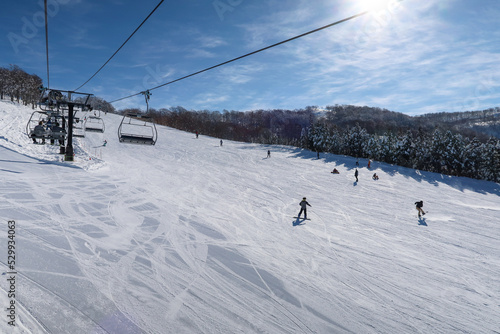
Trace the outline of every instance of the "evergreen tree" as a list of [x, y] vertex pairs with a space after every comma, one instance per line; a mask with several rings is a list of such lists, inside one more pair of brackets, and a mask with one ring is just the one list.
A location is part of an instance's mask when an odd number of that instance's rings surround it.
[[413, 165], [414, 148], [413, 147], [413, 136], [411, 131], [407, 131], [406, 134], [400, 137], [396, 145], [396, 153], [395, 151], [396, 162], [398, 165], [405, 166], [409, 167]]
[[366, 157], [365, 153], [363, 149], [368, 141], [368, 135], [365, 129], [361, 128], [362, 127], [358, 124], [354, 127], [349, 129], [347, 135], [346, 150], [346, 154], [357, 157]]
[[463, 153], [463, 166], [462, 175], [469, 177], [477, 177], [480, 171], [480, 167], [482, 164], [483, 157], [482, 157], [484, 146], [477, 138], [473, 138], [464, 148]]
[[498, 182], [500, 181], [500, 140], [492, 138], [484, 145], [484, 150], [482, 154], [483, 158], [480, 169], [480, 178], [491, 181]]
[[396, 154], [395, 156], [397, 142], [398, 140], [396, 136], [393, 132], [388, 132], [382, 137], [381, 138], [380, 150], [381, 158], [382, 161], [392, 164], [396, 162]]

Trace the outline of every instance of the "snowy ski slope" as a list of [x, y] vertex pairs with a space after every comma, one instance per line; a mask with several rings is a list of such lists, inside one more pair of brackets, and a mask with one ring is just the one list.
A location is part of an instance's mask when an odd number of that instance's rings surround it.
[[[105, 115], [106, 133], [92, 133], [75, 140], [76, 162], [62, 162], [57, 147], [31, 144], [24, 131], [32, 110], [3, 100], [0, 104], [0, 248], [2, 272], [7, 272], [8, 220], [16, 222], [16, 328], [9, 326], [6, 309], [10, 304], [8, 273], [0, 281], [0, 302], [4, 313], [0, 319], [0, 333], [421, 333], [500, 333], [500, 184], [439, 175], [374, 162], [370, 171], [361, 159], [359, 182], [354, 184], [354, 158], [324, 154], [319, 161], [314, 153], [294, 148], [224, 141], [222, 148], [217, 139], [159, 126], [157, 146], [143, 146], [118, 143], [117, 134], [120, 116]], [[298, 223], [292, 218], [299, 212], [298, 203], [305, 195], [312, 206], [307, 213], [311, 220]], [[424, 199], [425, 219], [419, 220], [413, 202]], [[374, 171], [381, 177], [377, 182], [370, 179]], [[340, 175], [329, 173], [336, 166]], [[269, 148], [273, 156], [265, 158]]]

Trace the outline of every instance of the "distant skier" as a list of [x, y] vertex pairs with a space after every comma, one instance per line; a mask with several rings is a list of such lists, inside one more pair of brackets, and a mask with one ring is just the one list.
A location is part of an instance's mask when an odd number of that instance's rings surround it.
[[103, 145], [105, 147], [107, 144], [107, 140], [104, 140], [102, 147]]
[[356, 182], [358, 182], [358, 176], [359, 172], [358, 174], [358, 169], [356, 168], [354, 175], [356, 179]]
[[425, 215], [425, 213], [422, 208], [423, 206], [423, 201], [417, 201], [419, 202], [415, 202], [416, 208], [418, 212], [418, 216], [420, 219], [421, 215]]
[[223, 146], [223, 140], [221, 138], [220, 142], [220, 146]]
[[379, 177], [375, 172], [372, 177], [374, 181], [375, 180], [379, 180]]
[[369, 170], [371, 167], [371, 162], [373, 161], [369, 160], [368, 161], [368, 165], [367, 166]]
[[196, 138], [200, 137], [199, 136], [199, 132], [197, 130], [196, 132]]
[[269, 149], [267, 152], [267, 158], [270, 158], [271, 156], [271, 152]]
[[303, 197], [302, 201], [299, 204], [301, 207], [299, 214], [298, 214], [297, 218], [301, 218], [300, 217], [302, 213], [303, 211], [304, 213], [304, 219], [307, 219], [307, 206], [312, 206], [307, 202], [306, 197]]

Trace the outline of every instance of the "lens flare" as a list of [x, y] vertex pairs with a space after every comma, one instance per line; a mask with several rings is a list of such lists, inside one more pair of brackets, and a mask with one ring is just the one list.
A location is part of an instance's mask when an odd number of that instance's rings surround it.
[[397, 1], [398, 0], [358, 0], [354, 3], [356, 3], [356, 7], [364, 11], [376, 11], [389, 8], [401, 0]]

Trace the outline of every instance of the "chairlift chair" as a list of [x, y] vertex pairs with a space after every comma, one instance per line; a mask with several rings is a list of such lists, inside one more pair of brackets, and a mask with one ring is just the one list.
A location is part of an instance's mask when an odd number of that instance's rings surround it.
[[155, 123], [152, 117], [148, 115], [149, 109], [149, 99], [151, 94], [149, 91], [141, 92], [145, 97], [147, 108], [146, 115], [142, 115], [134, 113], [126, 113], [122, 119], [118, 129], [118, 137], [120, 142], [127, 143], [131, 143], [149, 145], [155, 145], [157, 138], [157, 131]]
[[157, 130], [153, 119], [149, 116], [129, 113], [124, 115], [118, 129], [118, 137], [120, 142], [126, 143], [130, 143], [150, 145], [155, 145], [157, 138]]
[[50, 89], [42, 86], [39, 87], [40, 93], [39, 106], [41, 110], [46, 111], [52, 111], [54, 110], [59, 111], [63, 108], [67, 108], [70, 103], [77, 105], [84, 111], [91, 109], [89, 102], [90, 98], [92, 94], [54, 89]]
[[[32, 113], [32, 114], [27, 124], [26, 132], [29, 138], [33, 139], [48, 139], [52, 141], [56, 140], [60, 143], [64, 141], [66, 137], [65, 120], [63, 116], [57, 113], [40, 111], [36, 111]], [[41, 122], [45, 124], [44, 130], [36, 129], [36, 126]], [[54, 130], [55, 123], [59, 123], [63, 127], [59, 127]], [[50, 124], [54, 124], [51, 127]]]
[[33, 132], [34, 134], [34, 128], [38, 125], [40, 121], [44, 121], [47, 116], [46, 112], [38, 111], [34, 111], [31, 115], [26, 127], [26, 133], [31, 139]]
[[66, 103], [67, 97], [61, 91], [48, 89], [49, 88], [40, 87], [41, 94], [39, 102], [39, 106], [41, 110], [46, 111], [50, 111], [59, 110], [60, 105]]
[[88, 116], [85, 121], [84, 125], [85, 131], [98, 132], [104, 133], [105, 129], [105, 125], [103, 120], [100, 116], [100, 111], [96, 111], [98, 113], [94, 112], [94, 116]]
[[51, 133], [50, 129], [48, 129], [42, 125], [42, 128], [40, 129], [36, 127], [29, 133], [29, 137], [34, 140], [35, 144], [36, 143], [36, 139], [42, 139], [44, 143], [47, 138], [48, 140]]
[[84, 123], [80, 118], [76, 117], [74, 118], [73, 127], [73, 136], [75, 137], [84, 138], [85, 136], [85, 128]]

